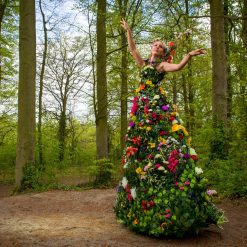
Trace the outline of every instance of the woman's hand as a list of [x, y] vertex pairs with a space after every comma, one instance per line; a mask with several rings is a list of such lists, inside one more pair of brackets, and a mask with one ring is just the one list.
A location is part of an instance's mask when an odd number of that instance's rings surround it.
[[199, 55], [206, 54], [206, 50], [204, 49], [198, 49], [194, 50], [190, 52], [189, 53], [190, 56], [195, 56]]
[[121, 26], [126, 30], [124, 31], [130, 31], [130, 29], [128, 23], [122, 18], [120, 22]]

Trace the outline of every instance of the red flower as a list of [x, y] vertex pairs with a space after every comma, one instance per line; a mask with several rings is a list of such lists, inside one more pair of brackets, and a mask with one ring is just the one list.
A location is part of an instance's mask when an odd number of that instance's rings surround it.
[[174, 42], [170, 42], [167, 44], [171, 47], [173, 47], [175, 45]]
[[132, 199], [132, 197], [130, 193], [128, 193], [128, 200], [131, 201]]
[[132, 147], [127, 147], [126, 152], [127, 157], [131, 157], [130, 156], [135, 154], [138, 150], [138, 148], [135, 148], [131, 146]]
[[156, 204], [152, 201], [149, 202], [150, 207], [152, 207]]
[[165, 212], [168, 213], [171, 211], [168, 209], [166, 209]]
[[134, 144], [139, 146], [141, 142], [141, 140], [140, 136], [136, 137], [135, 137], [132, 139], [131, 140]]
[[130, 193], [130, 188], [128, 183], [125, 188], [126, 192], [129, 193]]
[[184, 189], [184, 187], [182, 185], [179, 189], [183, 191]]
[[170, 116], [170, 121], [176, 120], [175, 119], [175, 117], [174, 116]]
[[183, 135], [181, 134], [179, 134], [179, 139], [182, 140], [183, 139]]
[[162, 132], [161, 130], [159, 134], [162, 136], [166, 134], [166, 132], [162, 130]]
[[198, 156], [196, 155], [191, 155], [191, 157], [194, 161], [198, 160]]

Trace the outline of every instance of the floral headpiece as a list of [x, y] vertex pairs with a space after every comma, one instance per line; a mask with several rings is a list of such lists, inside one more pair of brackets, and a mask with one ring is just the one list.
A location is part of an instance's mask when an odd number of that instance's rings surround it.
[[168, 45], [168, 47], [165, 47], [165, 54], [164, 58], [166, 62], [167, 61], [169, 63], [171, 63], [173, 58], [175, 54], [175, 50], [177, 46], [176, 45], [174, 42], [169, 42]]
[[173, 58], [173, 57], [175, 54], [175, 50], [177, 46], [176, 45], [174, 42], [168, 42], [168, 46], [166, 46], [164, 41], [161, 39], [156, 39], [151, 42], [153, 43], [159, 41], [163, 43], [164, 45], [164, 52], [165, 54], [162, 60], [167, 62], [170, 63], [172, 62]]

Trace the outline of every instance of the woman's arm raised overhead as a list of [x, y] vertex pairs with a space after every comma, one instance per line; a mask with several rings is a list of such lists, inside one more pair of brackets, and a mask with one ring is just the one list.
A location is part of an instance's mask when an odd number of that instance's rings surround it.
[[196, 55], [206, 54], [206, 51], [203, 49], [198, 49], [193, 51], [192, 51], [187, 54], [182, 60], [179, 64], [171, 64], [166, 62], [162, 63], [161, 69], [166, 72], [174, 72], [180, 70], [188, 63], [192, 56], [198, 56]]
[[130, 51], [134, 59], [137, 63], [140, 66], [144, 66], [145, 64], [145, 63], [141, 56], [140, 55], [140, 54], [136, 48], [136, 46], [132, 36], [131, 29], [129, 27], [128, 23], [122, 18], [121, 22], [120, 22], [122, 27], [124, 28], [127, 33], [127, 38]]

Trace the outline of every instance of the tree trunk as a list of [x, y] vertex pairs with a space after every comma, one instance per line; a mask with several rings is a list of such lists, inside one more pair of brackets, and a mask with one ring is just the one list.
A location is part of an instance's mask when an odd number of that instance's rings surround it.
[[17, 141], [16, 173], [16, 185], [20, 187], [23, 177], [23, 167], [28, 164], [35, 162], [35, 86], [36, 64], [36, 38], [35, 15], [35, 0], [20, 0], [20, 18], [19, 41], [19, 76], [18, 99], [18, 118]]
[[[121, 34], [121, 47], [123, 47], [121, 51], [121, 123], [120, 136], [121, 150], [125, 149], [124, 148], [125, 143], [124, 141], [124, 137], [127, 131], [127, 99], [128, 95], [127, 76], [127, 68], [128, 64], [127, 57], [127, 41], [126, 36], [124, 31], [122, 31]], [[122, 0], [118, 0], [119, 4], [120, 16], [125, 19], [128, 1], [124, 0], [122, 4]]]
[[226, 126], [227, 128], [227, 74], [226, 53], [224, 31], [224, 17], [223, 0], [210, 0], [211, 29], [212, 60], [212, 115], [213, 121], [214, 135], [211, 141], [211, 159], [226, 159], [228, 154], [228, 140]]
[[212, 108], [213, 120], [216, 125], [221, 124], [225, 127], [227, 123], [227, 77], [226, 54], [225, 44], [224, 29], [224, 23], [223, 0], [210, 0], [211, 27], [211, 34], [212, 56]]
[[[2, 35], [2, 24], [6, 8], [9, 0], [4, 0], [6, 1], [1, 2], [3, 1], [0, 2], [0, 38]], [[2, 77], [2, 54], [0, 54], [0, 85], [1, 87]], [[1, 48], [1, 44], [0, 46]]]
[[106, 17], [105, 19], [106, 11], [106, 0], [98, 0], [97, 23], [97, 63], [96, 67], [97, 71], [96, 70], [97, 88], [97, 104], [96, 127], [96, 137], [97, 155], [97, 159], [108, 158], [108, 132], [107, 119], [108, 115], [107, 110], [107, 92], [106, 69]]
[[63, 109], [60, 115], [59, 124], [58, 132], [59, 148], [59, 160], [60, 162], [64, 160], [65, 146], [65, 136], [66, 132], [65, 134], [66, 128], [66, 111], [64, 110]]
[[[224, 27], [225, 37], [226, 57], [227, 61], [227, 115], [228, 123], [231, 119], [232, 113], [232, 88], [231, 73], [231, 69], [229, 60], [230, 54], [230, 50], [229, 45], [230, 41], [229, 36], [230, 38], [229, 29], [229, 20], [227, 19], [225, 19], [225, 23]], [[224, 15], [226, 15], [227, 16], [229, 12], [228, 13], [229, 7], [229, 0], [224, 0]]]
[[39, 164], [40, 168], [43, 168], [43, 162], [44, 164], [43, 157], [43, 153], [42, 134], [42, 106], [43, 88], [43, 81], [45, 69], [47, 53], [47, 30], [45, 16], [42, 7], [41, 0], [39, 0], [39, 7], [42, 15], [42, 19], [44, 35], [44, 46], [42, 62], [41, 69], [39, 87], [39, 100], [38, 122], [38, 141], [39, 159]]
[[243, 140], [247, 141], [247, 130], [246, 126], [247, 116], [247, 104], [246, 93], [247, 73], [246, 69], [247, 67], [247, 0], [244, 0], [243, 14], [243, 18], [244, 16], [242, 23], [242, 34], [243, 48], [243, 52], [240, 56], [240, 61], [242, 61], [242, 65], [240, 69], [240, 92], [242, 105], [241, 109], [242, 115], [242, 121], [244, 126], [243, 129], [242, 134]]

